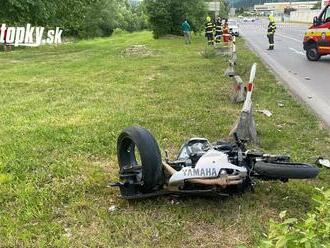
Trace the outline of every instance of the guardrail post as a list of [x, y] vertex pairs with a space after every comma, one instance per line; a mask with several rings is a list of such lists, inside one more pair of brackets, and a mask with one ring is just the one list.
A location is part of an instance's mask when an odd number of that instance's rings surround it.
[[237, 59], [237, 55], [236, 40], [236, 36], [232, 36], [232, 48], [231, 59], [234, 64], [235, 66], [236, 64]]
[[232, 134], [236, 132], [239, 138], [242, 140], [248, 141], [252, 143], [258, 143], [257, 133], [256, 129], [256, 125], [253, 117], [252, 100], [252, 94], [254, 87], [254, 82], [256, 71], [256, 63], [251, 67], [250, 79], [247, 87], [247, 91], [246, 98], [244, 102], [243, 107], [241, 111], [240, 116], [238, 119], [235, 123], [233, 128], [230, 133], [231, 136]]
[[234, 77], [236, 75], [234, 66], [235, 68], [237, 58], [236, 49], [236, 38], [237, 37], [233, 36], [231, 38], [231, 45], [229, 49], [230, 58], [229, 61], [229, 66], [225, 71], [225, 76]]
[[233, 78], [233, 84], [234, 94], [232, 98], [232, 101], [236, 103], [244, 102], [246, 96], [245, 92], [246, 93], [243, 81], [239, 75], [235, 75]]

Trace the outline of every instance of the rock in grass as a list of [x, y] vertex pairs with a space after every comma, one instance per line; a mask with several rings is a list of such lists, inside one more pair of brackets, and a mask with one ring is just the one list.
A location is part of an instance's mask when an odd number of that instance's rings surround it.
[[117, 207], [115, 205], [111, 205], [108, 209], [108, 212], [111, 213], [117, 210]]
[[152, 55], [152, 51], [149, 49], [144, 45], [133, 45], [128, 47], [122, 51], [122, 56], [125, 57], [147, 57]]

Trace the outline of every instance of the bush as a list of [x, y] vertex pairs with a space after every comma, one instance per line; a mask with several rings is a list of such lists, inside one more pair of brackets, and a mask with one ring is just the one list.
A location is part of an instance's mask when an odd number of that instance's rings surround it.
[[211, 46], [207, 45], [205, 48], [204, 52], [201, 53], [201, 54], [204, 58], [211, 59], [216, 57], [216, 52], [213, 46]]
[[127, 0], [98, 0], [93, 4], [89, 7], [83, 22], [82, 28], [79, 32], [79, 36], [84, 38], [110, 36], [116, 28], [131, 32], [141, 30], [147, 28], [146, 18], [143, 4], [133, 5], [128, 4]]
[[149, 20], [155, 39], [168, 34], [177, 35], [182, 35], [181, 26], [182, 22], [187, 19], [191, 26], [193, 32], [198, 32], [203, 29], [205, 21], [205, 17], [207, 16], [207, 9], [204, 0], [183, 0], [179, 1], [175, 0], [145, 0], [147, 12]]
[[117, 28], [113, 30], [113, 35], [120, 35], [128, 33], [128, 32], [120, 28]]
[[280, 212], [280, 217], [283, 221], [279, 223], [272, 220], [270, 224], [270, 229], [266, 239], [261, 242], [260, 247], [265, 248], [269, 248], [274, 247], [279, 248], [283, 247], [292, 248], [300, 247], [311, 248], [330, 248], [330, 190], [317, 189], [319, 193], [313, 198], [317, 205], [313, 211], [307, 214], [307, 219], [299, 220], [295, 218], [286, 218], [286, 211]]

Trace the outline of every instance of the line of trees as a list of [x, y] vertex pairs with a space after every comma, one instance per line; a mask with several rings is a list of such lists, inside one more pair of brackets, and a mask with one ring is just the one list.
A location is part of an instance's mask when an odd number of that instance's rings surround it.
[[[149, 18], [150, 24], [155, 38], [158, 38], [164, 35], [169, 34], [178, 35], [182, 34], [181, 29], [181, 24], [186, 18], [191, 26], [193, 32], [199, 32], [203, 31], [205, 23], [205, 19], [208, 14], [208, 10], [207, 5], [208, 0], [144, 0]], [[220, 16], [224, 18], [228, 18], [229, 8], [230, 10], [229, 2], [226, 0], [217, 0], [220, 5]]]
[[[1, 0], [0, 9], [0, 24], [5, 23], [9, 26], [25, 26], [28, 22], [34, 26], [42, 26], [47, 28], [60, 27], [63, 29], [66, 36], [73, 36], [83, 38], [110, 36], [117, 27], [130, 32], [151, 28], [155, 38], [170, 34], [177, 35], [181, 34], [181, 24], [186, 18], [191, 25], [193, 31], [198, 32], [202, 30], [205, 22], [205, 18], [208, 14], [206, 0], [101, 0], [5, 0]], [[219, 0], [223, 5], [222, 11], [227, 11], [228, 5], [224, 2], [227, 0]]]
[[111, 35], [115, 28], [120, 28], [129, 31], [135, 31], [144, 29], [148, 27], [148, 22], [144, 6], [128, 0], [35, 0], [31, 1], [23, 0], [1, 0], [0, 9], [0, 23], [5, 23], [12, 26], [26, 25], [28, 23], [38, 26], [51, 27], [59, 26], [63, 28], [66, 34], [83, 38], [99, 36], [107, 36]]

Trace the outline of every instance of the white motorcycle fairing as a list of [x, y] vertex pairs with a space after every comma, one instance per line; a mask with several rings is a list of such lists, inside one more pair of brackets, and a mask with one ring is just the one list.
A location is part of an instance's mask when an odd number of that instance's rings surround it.
[[240, 167], [233, 164], [229, 162], [228, 157], [225, 153], [218, 151], [214, 149], [211, 149], [204, 154], [198, 161], [195, 167], [188, 166], [183, 168], [179, 171], [174, 173], [169, 180], [169, 185], [174, 185], [182, 183], [186, 180], [191, 179], [209, 179], [216, 178], [220, 177], [221, 170], [227, 169], [240, 172], [237, 174], [244, 178], [247, 176], [247, 169], [244, 167]]

